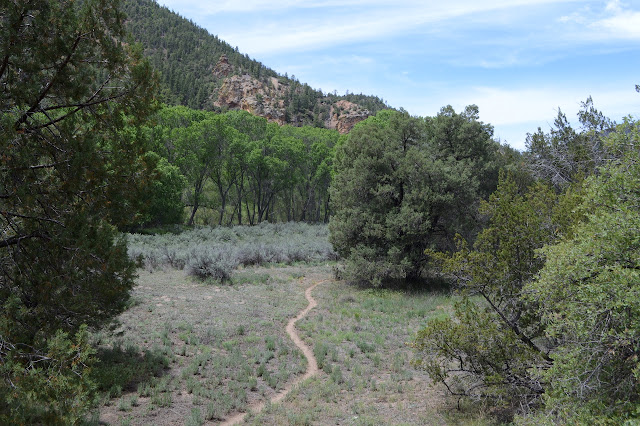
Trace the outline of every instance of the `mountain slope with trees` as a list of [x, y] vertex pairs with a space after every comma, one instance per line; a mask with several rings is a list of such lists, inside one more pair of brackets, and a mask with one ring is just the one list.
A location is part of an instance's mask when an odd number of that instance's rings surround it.
[[383, 100], [375, 96], [348, 94], [344, 96], [324, 93], [285, 75], [281, 75], [245, 54], [188, 20], [151, 0], [125, 0], [122, 5], [127, 17], [127, 28], [135, 40], [144, 46], [144, 54], [161, 74], [161, 90], [165, 103], [172, 105], [181, 105], [196, 109], [214, 110], [219, 112], [231, 109], [242, 109], [280, 124], [307, 125], [336, 129], [343, 133], [348, 132], [355, 124], [380, 110], [389, 108]]

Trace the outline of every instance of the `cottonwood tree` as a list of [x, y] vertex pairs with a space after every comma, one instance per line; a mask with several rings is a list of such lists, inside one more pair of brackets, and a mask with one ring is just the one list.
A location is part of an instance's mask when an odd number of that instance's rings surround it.
[[134, 222], [140, 191], [149, 181], [151, 165], [143, 159], [144, 149], [141, 139], [119, 130], [139, 122], [153, 106], [154, 81], [151, 70], [133, 46], [122, 44], [124, 18], [118, 8], [119, 1], [14, 0], [2, 2], [0, 11], [0, 258], [0, 423], [72, 423], [83, 414], [90, 400], [91, 387], [82, 375], [90, 353], [83, 324], [98, 328], [123, 310], [133, 284], [134, 266], [128, 258], [125, 245], [117, 236], [114, 226]]
[[303, 153], [299, 167], [299, 178], [295, 186], [287, 188], [285, 203], [287, 207], [286, 221], [296, 220], [303, 221], [318, 222], [322, 221], [327, 222], [330, 214], [328, 203], [329, 199], [329, 187], [331, 180], [331, 173], [334, 154], [334, 148], [340, 136], [337, 131], [307, 126], [303, 127], [284, 126], [280, 129], [283, 134], [303, 141]]

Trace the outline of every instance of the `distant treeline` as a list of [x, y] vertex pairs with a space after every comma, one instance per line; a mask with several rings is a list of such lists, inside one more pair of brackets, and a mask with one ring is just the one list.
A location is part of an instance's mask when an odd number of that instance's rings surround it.
[[148, 126], [142, 128], [140, 136], [146, 139], [153, 153], [160, 156], [157, 169], [160, 175], [156, 192], [149, 200], [150, 209], [142, 220], [142, 224], [155, 225], [180, 221], [184, 207], [188, 206], [187, 224], [199, 223], [224, 225], [237, 224], [255, 224], [265, 221], [288, 221], [327, 222], [329, 218], [329, 188], [334, 150], [340, 136], [337, 131], [311, 127], [280, 126], [243, 111], [231, 111], [221, 114], [178, 106], [162, 108]]

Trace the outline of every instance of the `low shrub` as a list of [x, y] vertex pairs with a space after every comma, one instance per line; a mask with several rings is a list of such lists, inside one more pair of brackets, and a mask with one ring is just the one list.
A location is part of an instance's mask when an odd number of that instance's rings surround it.
[[234, 250], [230, 247], [221, 246], [213, 247], [200, 247], [192, 249], [187, 265], [189, 274], [203, 280], [210, 279], [221, 282], [227, 282], [230, 278], [233, 271], [238, 265], [238, 257]]
[[276, 263], [313, 262], [337, 260], [338, 256], [328, 240], [328, 229], [326, 225], [312, 225], [294, 222], [275, 224], [264, 223], [257, 226], [213, 227], [201, 227], [188, 230], [177, 234], [167, 233], [156, 235], [127, 234], [129, 257], [138, 260], [148, 271], [166, 268], [182, 269], [186, 268], [191, 275], [204, 279], [212, 279], [220, 281], [228, 280], [232, 271], [239, 265], [248, 266]]

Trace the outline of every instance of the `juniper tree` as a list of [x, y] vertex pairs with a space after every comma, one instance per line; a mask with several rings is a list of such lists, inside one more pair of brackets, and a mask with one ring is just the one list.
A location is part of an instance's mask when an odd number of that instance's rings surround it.
[[497, 144], [491, 139], [492, 129], [478, 120], [477, 108], [469, 107], [460, 115], [450, 107], [445, 107], [436, 117], [424, 119], [409, 116], [406, 112], [383, 111], [359, 124], [351, 132], [345, 142], [336, 148], [335, 173], [331, 188], [332, 216], [330, 223], [331, 242], [342, 257], [346, 259], [345, 277], [378, 285], [385, 282], [421, 279], [426, 266], [424, 250], [431, 247], [443, 249], [452, 246], [456, 231], [471, 236], [475, 230], [475, 211], [478, 202], [486, 192], [484, 187], [493, 188], [491, 173], [483, 177], [495, 159]]
[[546, 393], [545, 410], [540, 419], [553, 419], [556, 423], [591, 424], [614, 424], [633, 423], [637, 421], [640, 401], [640, 297], [640, 243], [638, 231], [640, 224], [640, 158], [637, 151], [640, 141], [640, 126], [638, 122], [625, 121], [605, 142], [605, 147], [613, 158], [585, 182], [585, 197], [578, 209], [587, 219], [575, 226], [574, 233], [541, 251], [547, 259], [538, 279], [525, 286], [526, 302], [535, 304], [547, 334], [558, 343], [552, 354], [554, 361], [551, 367], [542, 373], [542, 379], [549, 383]]
[[428, 252], [443, 274], [452, 280], [465, 299], [455, 307], [453, 318], [432, 320], [418, 334], [415, 344], [420, 353], [420, 363], [434, 380], [445, 384], [452, 394], [477, 399], [489, 399], [495, 404], [519, 407], [526, 411], [538, 405], [545, 390], [545, 384], [536, 373], [536, 368], [551, 365], [550, 343], [546, 338], [536, 303], [522, 301], [524, 289], [535, 277], [545, 260], [537, 254], [538, 250], [565, 232], [576, 219], [571, 209], [581, 197], [570, 194], [560, 198], [549, 188], [539, 183], [526, 188], [519, 186], [511, 174], [503, 174], [497, 189], [481, 207], [480, 212], [488, 217], [488, 223], [470, 248], [460, 237], [457, 251], [453, 253]]
[[[119, 1], [93, 0], [14, 0], [2, 2], [0, 13], [0, 185], [0, 422], [71, 423], [82, 414], [90, 387], [82, 377], [83, 366], [90, 352], [82, 326], [99, 327], [123, 310], [133, 283], [134, 267], [128, 258], [124, 243], [118, 239], [114, 226], [135, 222], [140, 190], [149, 182], [150, 159], [143, 157], [144, 147], [134, 131], [123, 131], [127, 123], [133, 128], [153, 105], [154, 81], [151, 70], [133, 46], [122, 43], [124, 18], [118, 8]], [[72, 343], [68, 335], [78, 334]]]

